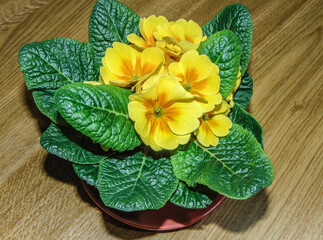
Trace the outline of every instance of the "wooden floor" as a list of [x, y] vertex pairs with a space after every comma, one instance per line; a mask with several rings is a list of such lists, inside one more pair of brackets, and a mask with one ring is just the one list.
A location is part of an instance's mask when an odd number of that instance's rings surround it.
[[[71, 165], [43, 150], [39, 143], [40, 136], [49, 124], [48, 120], [40, 114], [33, 101], [31, 92], [27, 91], [18, 63], [18, 51], [26, 43], [60, 37], [76, 39], [80, 41], [87, 41], [89, 16], [95, 1], [65, 0], [0, 0], [0, 120], [0, 220], [0, 239], [194, 239], [323, 239], [323, 167], [322, 141], [323, 137], [322, 112], [323, 79], [322, 0], [240, 0], [249, 8], [253, 18], [254, 36], [251, 60], [248, 70], [254, 80], [254, 95], [249, 110], [260, 122], [264, 127], [265, 150], [272, 161], [275, 169], [275, 180], [271, 186], [250, 199], [242, 201], [228, 199], [206, 219], [184, 230], [162, 233], [143, 231], [129, 227], [102, 213], [93, 203], [72, 171]], [[234, 1], [206, 0], [174, 0], [170, 1], [150, 0], [121, 0], [141, 16], [162, 15], [173, 21], [179, 18], [192, 19], [201, 25], [209, 21], [220, 9]]]

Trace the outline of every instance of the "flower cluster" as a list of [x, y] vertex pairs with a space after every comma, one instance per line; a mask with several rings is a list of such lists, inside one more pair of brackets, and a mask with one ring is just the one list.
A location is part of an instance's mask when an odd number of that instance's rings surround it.
[[[131, 45], [117, 42], [113, 43], [112, 48], [108, 48], [102, 62], [100, 84], [111, 84], [126, 88], [131, 88], [133, 92], [128, 107], [130, 117], [134, 122], [135, 129], [144, 143], [156, 151], [164, 149], [171, 150], [177, 148], [179, 144], [186, 144], [191, 138], [193, 133], [201, 144], [207, 147], [217, 145], [220, 137], [227, 136], [233, 123], [227, 116], [233, 104], [233, 92], [227, 99], [223, 99], [220, 93], [220, 84], [219, 67], [215, 64], [205, 55], [199, 55], [197, 49], [202, 41], [206, 40], [201, 28], [196, 22], [181, 19], [175, 22], [168, 21], [165, 17], [153, 15], [147, 18], [142, 18], [139, 26], [141, 37], [135, 34], [131, 34], [127, 37]], [[242, 76], [238, 76], [237, 85], [234, 92], [239, 85]]]

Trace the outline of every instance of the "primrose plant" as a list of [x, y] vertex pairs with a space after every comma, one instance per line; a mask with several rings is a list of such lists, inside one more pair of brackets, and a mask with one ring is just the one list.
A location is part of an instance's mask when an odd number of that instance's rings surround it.
[[31, 43], [22, 47], [19, 54], [19, 61], [28, 89], [32, 90], [36, 105], [52, 122], [41, 138], [41, 145], [52, 154], [72, 162], [75, 172], [80, 178], [98, 189], [101, 198], [106, 206], [125, 211], [132, 211], [162, 208], [167, 201], [185, 208], [203, 208], [212, 203], [218, 193], [234, 199], [247, 199], [273, 182], [273, 167], [263, 148], [263, 134], [261, 126], [252, 115], [245, 111], [251, 99], [253, 91], [253, 80], [246, 71], [249, 62], [252, 40], [252, 22], [250, 14], [246, 6], [239, 4], [228, 5], [209, 22], [202, 27], [192, 20], [169, 21], [165, 17], [152, 15], [144, 19], [116, 0], [100, 0], [95, 4], [89, 23], [89, 44], [63, 38]]

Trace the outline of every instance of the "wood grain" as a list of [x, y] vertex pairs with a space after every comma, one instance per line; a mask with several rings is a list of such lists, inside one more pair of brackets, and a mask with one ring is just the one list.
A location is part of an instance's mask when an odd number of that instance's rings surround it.
[[[48, 120], [39, 113], [33, 101], [31, 93], [27, 91], [18, 64], [18, 51], [26, 43], [60, 37], [72, 38], [81, 41], [87, 41], [89, 16], [95, 1], [61, 0], [0, 0], [0, 78], [1, 82], [0, 129], [1, 142], [0, 151], [0, 239], [260, 239], [323, 239], [322, 225], [323, 221], [323, 191], [322, 114], [323, 110], [322, 99], [323, 58], [322, 23], [323, 4], [318, 0], [273, 0], [263, 1], [247, 0], [241, 2], [248, 6], [253, 17], [254, 37], [251, 59], [248, 69], [254, 80], [254, 95], [249, 110], [261, 123], [264, 129], [265, 149], [275, 168], [275, 180], [271, 186], [250, 199], [242, 201], [227, 200], [214, 212], [201, 222], [183, 230], [164, 233], [148, 232], [129, 227], [102, 213], [92, 202], [86, 194], [69, 163], [47, 153], [39, 144], [40, 135], [49, 124]], [[235, 1], [205, 0], [196, 1], [188, 0], [158, 1], [154, 0], [121, 0], [141, 16], [162, 15], [173, 21], [179, 18], [192, 19], [202, 25], [209, 21], [221, 8]]]

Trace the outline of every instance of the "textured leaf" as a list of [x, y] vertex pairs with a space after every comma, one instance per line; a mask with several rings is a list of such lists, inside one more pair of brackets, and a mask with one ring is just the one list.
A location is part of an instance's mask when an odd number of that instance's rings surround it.
[[55, 90], [44, 90], [40, 91], [33, 91], [33, 97], [36, 104], [41, 113], [48, 117], [55, 123], [61, 125], [67, 125], [66, 121], [65, 121], [59, 113], [56, 107], [54, 102], [54, 98]]
[[78, 177], [85, 181], [89, 184], [93, 186], [97, 187], [98, 183], [98, 176], [99, 168], [99, 164], [86, 165], [82, 165], [74, 164], [73, 165], [74, 170]]
[[99, 74], [98, 69], [94, 63], [94, 53], [90, 44], [88, 43], [81, 43], [75, 40], [65, 39], [54, 39], [41, 42], [36, 42], [28, 44], [22, 47], [19, 53], [19, 61], [21, 70], [23, 73], [28, 89], [39, 89], [54, 90], [69, 83], [98, 80]]
[[139, 23], [140, 19], [138, 15], [120, 2], [113, 0], [99, 0], [95, 5], [92, 12], [90, 19], [89, 26], [89, 41], [92, 45], [96, 53], [96, 60], [98, 64], [101, 64], [101, 60], [104, 56], [107, 48], [112, 46], [112, 42], [121, 42], [128, 43], [127, 36], [132, 33], [139, 35]]
[[154, 159], [140, 152], [132, 156], [127, 157], [123, 160], [113, 159], [108, 159], [100, 162], [98, 179], [99, 182], [98, 187], [100, 194], [102, 200], [106, 206], [118, 209], [124, 211], [133, 211], [151, 209], [159, 209], [168, 201], [178, 185], [178, 180], [174, 175], [172, 166], [169, 159], [164, 158], [158, 159]]
[[92, 81], [98, 80], [99, 76], [98, 67], [95, 66], [94, 57], [94, 51], [89, 43], [81, 43], [75, 40], [65, 39], [53, 39], [48, 41], [31, 43], [22, 47], [19, 53], [19, 61], [21, 70], [23, 73], [28, 89], [34, 90], [33, 95], [37, 106], [43, 114], [47, 116], [54, 122], [58, 124], [64, 124], [59, 120], [61, 119], [55, 106], [53, 103], [53, 97], [56, 89], [64, 85], [75, 82]]
[[99, 163], [101, 160], [111, 156], [111, 152], [106, 152], [102, 150], [99, 144], [94, 144], [91, 139], [75, 131], [74, 129], [68, 128], [59, 127], [55, 124], [51, 124], [48, 128], [42, 135], [40, 141], [43, 148], [49, 152], [59, 157], [70, 161], [74, 163], [81, 164], [90, 164]]
[[252, 45], [252, 36], [253, 32], [252, 19], [250, 13], [248, 9], [245, 5], [241, 4], [233, 4], [226, 7], [222, 10], [210, 21], [202, 27], [203, 32], [208, 36], [210, 36], [215, 33], [222, 30], [227, 29], [232, 31], [239, 37], [241, 45], [241, 58], [240, 63], [242, 76], [247, 68], [249, 62], [251, 49]]
[[245, 72], [245, 73], [241, 80], [241, 83], [235, 94], [233, 99], [235, 104], [239, 104], [242, 108], [246, 109], [251, 100], [253, 93], [253, 82], [248, 72]]
[[231, 119], [233, 123], [237, 123], [238, 124], [244, 128], [249, 131], [256, 137], [257, 141], [261, 144], [262, 148], [264, 148], [263, 137], [263, 131], [262, 127], [258, 121], [249, 113], [245, 111], [242, 107], [235, 103], [232, 111], [229, 116]]
[[209, 37], [208, 39], [201, 43], [198, 49], [199, 53], [207, 55], [215, 64], [219, 66], [220, 72], [221, 83], [220, 87], [220, 91], [224, 99], [231, 93], [235, 85], [239, 69], [240, 58], [241, 52], [239, 40], [237, 36], [232, 32], [228, 30], [223, 30], [225, 31], [218, 32]]
[[228, 136], [221, 138], [219, 144], [215, 147], [204, 148], [196, 142], [191, 142], [186, 151], [178, 151], [173, 155], [171, 159], [175, 175], [181, 180], [186, 182], [189, 186], [193, 186], [197, 183], [206, 185], [213, 190], [234, 199], [245, 199], [250, 197], [258, 192], [262, 189], [270, 185], [273, 180], [273, 167], [269, 159], [256, 139], [251, 133], [237, 124], [234, 124]]
[[206, 189], [192, 188], [188, 187], [185, 183], [181, 182], [180, 181], [177, 189], [171, 198], [170, 201], [174, 204], [184, 208], [196, 209], [201, 208], [206, 208], [207, 206], [213, 202], [213, 200], [217, 194], [217, 193], [209, 189], [205, 190]]
[[111, 85], [106, 85], [94, 86], [89, 84], [79, 83], [73, 83], [58, 89], [54, 98], [56, 105], [60, 113], [68, 123], [72, 125], [75, 129], [81, 132], [85, 135], [89, 137], [94, 141], [104, 146], [120, 151], [131, 150], [140, 145], [141, 143], [137, 136], [132, 123], [128, 115], [128, 98], [132, 91]]

